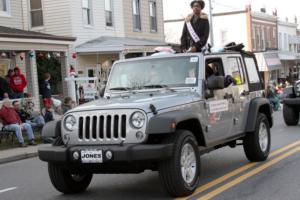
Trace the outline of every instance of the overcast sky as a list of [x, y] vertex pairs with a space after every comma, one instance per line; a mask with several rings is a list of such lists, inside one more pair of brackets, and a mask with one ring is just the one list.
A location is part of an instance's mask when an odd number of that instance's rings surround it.
[[[300, 0], [212, 0], [213, 10], [214, 13], [218, 12], [231, 11], [245, 9], [245, 5], [250, 4], [252, 5], [252, 10], [257, 11], [261, 10], [259, 9], [265, 6], [267, 13], [271, 14], [276, 8], [279, 16], [283, 21], [287, 16], [290, 22], [294, 22], [295, 15], [298, 17], [298, 22], [300, 22]], [[170, 19], [175, 19], [182, 18], [188, 14], [191, 10], [189, 6], [191, 0], [163, 0], [164, 4], [164, 12], [165, 20]], [[208, 13], [208, 0], [205, 0], [207, 6], [206, 7], [204, 12]]]

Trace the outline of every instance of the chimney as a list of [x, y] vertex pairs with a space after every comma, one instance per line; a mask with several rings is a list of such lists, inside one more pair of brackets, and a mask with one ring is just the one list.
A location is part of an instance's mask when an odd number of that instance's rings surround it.
[[246, 6], [246, 10], [247, 12], [251, 12], [252, 8], [251, 9], [251, 4], [247, 5]]
[[266, 13], [266, 8], [262, 8], [259, 10], [263, 13]]
[[276, 8], [273, 12], [273, 16], [277, 16], [277, 10]]

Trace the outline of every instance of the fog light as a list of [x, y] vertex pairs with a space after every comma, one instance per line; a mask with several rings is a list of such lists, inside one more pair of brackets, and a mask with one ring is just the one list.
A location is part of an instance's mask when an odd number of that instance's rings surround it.
[[144, 133], [139, 131], [139, 132], [136, 133], [136, 137], [138, 140], [142, 140], [144, 137]]
[[111, 160], [113, 156], [113, 155], [112, 151], [106, 151], [105, 155], [108, 160]]
[[79, 158], [79, 153], [78, 152], [74, 152], [73, 155], [74, 160], [78, 160]]

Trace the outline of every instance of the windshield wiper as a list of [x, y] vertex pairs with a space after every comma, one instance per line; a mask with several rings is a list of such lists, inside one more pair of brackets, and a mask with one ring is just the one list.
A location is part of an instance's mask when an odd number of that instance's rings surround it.
[[111, 88], [108, 90], [112, 90], [125, 91], [129, 91], [132, 89], [128, 87], [114, 87], [116, 88]]
[[155, 84], [151, 84], [153, 85], [146, 85], [142, 87], [144, 88], [151, 89], [160, 88], [164, 88], [169, 90], [173, 92], [176, 90], [172, 89], [167, 85]]
[[154, 84], [150, 84], [152, 85], [146, 85], [142, 87], [144, 88], [170, 88], [166, 85]]

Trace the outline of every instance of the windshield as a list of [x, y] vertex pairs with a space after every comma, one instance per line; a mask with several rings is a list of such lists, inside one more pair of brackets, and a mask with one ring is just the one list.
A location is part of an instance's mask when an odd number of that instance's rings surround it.
[[153, 88], [174, 87], [192, 87], [197, 85], [198, 81], [197, 79], [199, 58], [195, 56], [190, 56], [188, 57], [166, 58], [157, 58], [144, 60], [134, 61], [130, 61], [117, 64], [113, 67], [108, 85], [108, 89], [113, 90], [128, 90], [135, 89], [133, 90]]

